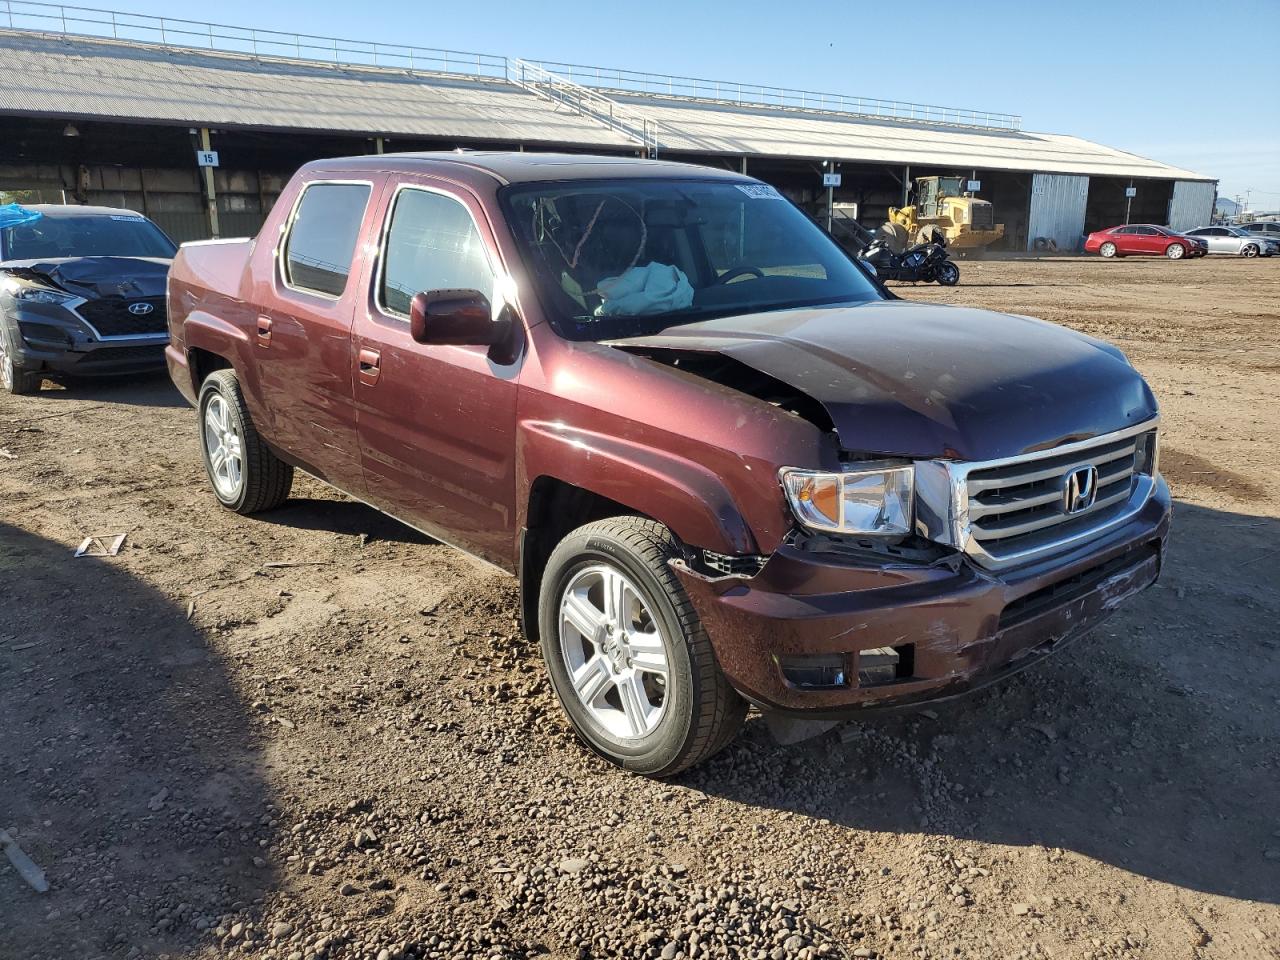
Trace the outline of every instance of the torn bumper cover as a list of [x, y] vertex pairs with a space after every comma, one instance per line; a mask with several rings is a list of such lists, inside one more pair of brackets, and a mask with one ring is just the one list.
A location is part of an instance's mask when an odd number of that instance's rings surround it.
[[756, 576], [707, 577], [682, 564], [675, 566], [713, 644], [722, 669], [741, 694], [762, 708], [821, 718], [844, 717], [871, 709], [898, 707], [955, 696], [994, 682], [1035, 662], [1101, 623], [1121, 602], [1155, 582], [1161, 569], [1171, 509], [1168, 487], [1160, 480], [1146, 505], [1125, 524], [1067, 554], [996, 575], [958, 557], [931, 564], [841, 562], [787, 545], [775, 552]]

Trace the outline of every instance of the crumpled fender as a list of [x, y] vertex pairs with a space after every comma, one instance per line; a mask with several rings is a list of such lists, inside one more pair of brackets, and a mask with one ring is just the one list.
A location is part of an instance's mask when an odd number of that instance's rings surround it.
[[[519, 426], [518, 488], [527, 490], [538, 477], [551, 477], [608, 498], [667, 525], [684, 543], [728, 554], [749, 554], [757, 552], [754, 537], [727, 488], [711, 470], [686, 458], [621, 438], [584, 430], [556, 422], [524, 421]], [[527, 503], [520, 504], [519, 526], [526, 524]]]

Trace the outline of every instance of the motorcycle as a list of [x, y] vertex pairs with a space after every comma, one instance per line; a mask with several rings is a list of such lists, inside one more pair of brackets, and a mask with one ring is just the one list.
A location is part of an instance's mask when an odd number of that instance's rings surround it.
[[900, 254], [895, 254], [882, 238], [877, 238], [858, 256], [873, 268], [880, 280], [892, 280], [908, 282], [935, 282], [946, 287], [958, 284], [960, 272], [957, 264], [949, 258], [945, 246], [935, 242], [920, 243], [909, 248]]

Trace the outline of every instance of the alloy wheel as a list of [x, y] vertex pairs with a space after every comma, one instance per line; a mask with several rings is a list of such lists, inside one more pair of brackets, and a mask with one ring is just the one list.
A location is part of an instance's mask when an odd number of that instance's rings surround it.
[[1102, 256], [1106, 258], [1113, 257], [1116, 253], [1116, 247], [1114, 243], [1107, 242], [1101, 245], [1099, 251]]
[[577, 572], [561, 593], [559, 609], [560, 652], [574, 693], [596, 723], [612, 736], [621, 739], [640, 739], [655, 731], [665, 711], [670, 670], [667, 643], [646, 601], [634, 583], [618, 569], [606, 564], [594, 564]]
[[9, 360], [6, 347], [3, 336], [0, 334], [0, 387], [7, 391], [12, 389], [15, 374]]
[[243, 442], [227, 403], [221, 395], [213, 394], [206, 405], [203, 429], [204, 440], [212, 480], [220, 496], [227, 500], [233, 500], [238, 494], [243, 481]]
[[1243, 254], [1246, 258], [1253, 258], [1257, 256], [1259, 252], [1258, 247], [1252, 244], [1247, 244], [1244, 249]]
[[1174, 260], [1180, 259], [1184, 256], [1185, 250], [1180, 244], [1173, 244], [1166, 250], [1166, 255], [1169, 259]]

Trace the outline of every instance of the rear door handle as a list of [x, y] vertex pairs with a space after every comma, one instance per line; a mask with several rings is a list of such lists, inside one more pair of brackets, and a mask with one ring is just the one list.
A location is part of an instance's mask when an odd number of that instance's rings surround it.
[[358, 372], [360, 380], [364, 383], [371, 385], [377, 382], [379, 376], [381, 359], [379, 350], [361, 349], [358, 355]]
[[264, 316], [259, 316], [257, 320], [257, 333], [259, 344], [265, 346], [269, 344], [271, 337], [272, 321], [270, 317]]

